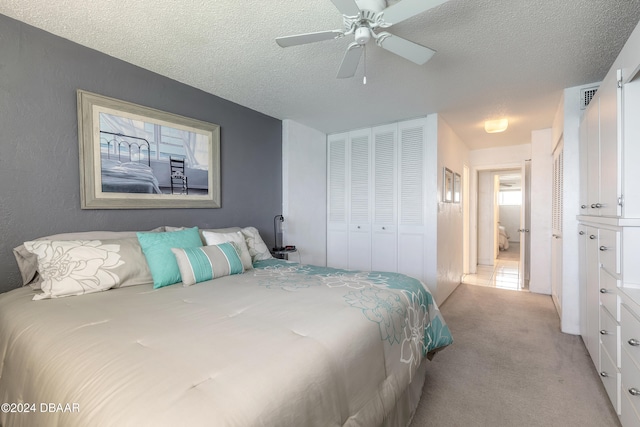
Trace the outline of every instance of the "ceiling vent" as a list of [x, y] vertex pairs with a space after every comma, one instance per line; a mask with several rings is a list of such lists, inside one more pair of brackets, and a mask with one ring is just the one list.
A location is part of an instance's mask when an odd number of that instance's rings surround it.
[[581, 89], [580, 94], [580, 107], [582, 110], [586, 109], [596, 92], [599, 86], [595, 86], [593, 87], [592, 87]]

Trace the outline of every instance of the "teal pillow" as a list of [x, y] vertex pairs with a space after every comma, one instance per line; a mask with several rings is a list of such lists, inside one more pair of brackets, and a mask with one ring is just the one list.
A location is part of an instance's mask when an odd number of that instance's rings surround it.
[[189, 286], [197, 283], [235, 274], [240, 274], [244, 272], [244, 267], [237, 249], [233, 242], [228, 242], [218, 245], [214, 245], [189, 248], [171, 248], [176, 258], [184, 285]]
[[171, 232], [138, 232], [137, 237], [150, 269], [155, 289], [174, 284], [181, 281], [181, 276], [176, 259], [171, 249], [174, 248], [182, 248], [202, 246], [202, 241], [197, 227]]

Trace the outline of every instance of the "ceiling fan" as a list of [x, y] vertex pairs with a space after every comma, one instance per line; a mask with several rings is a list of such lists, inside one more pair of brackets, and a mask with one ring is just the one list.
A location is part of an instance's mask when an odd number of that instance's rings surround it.
[[435, 54], [434, 50], [394, 35], [386, 31], [376, 32], [380, 29], [384, 29], [437, 6], [448, 0], [401, 0], [385, 8], [387, 0], [330, 0], [343, 16], [344, 30], [332, 30], [288, 36], [276, 38], [277, 44], [282, 47], [287, 47], [340, 38], [353, 34], [356, 40], [348, 46], [337, 74], [337, 78], [348, 78], [355, 75], [363, 50], [371, 38], [375, 40], [377, 45], [388, 51], [400, 56], [419, 65], [423, 65]]

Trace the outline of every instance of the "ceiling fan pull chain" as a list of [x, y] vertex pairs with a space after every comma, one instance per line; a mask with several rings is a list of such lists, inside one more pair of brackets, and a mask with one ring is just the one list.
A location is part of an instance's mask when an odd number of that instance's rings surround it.
[[366, 45], [367, 44], [363, 45], [364, 55], [363, 67], [364, 67], [363, 85], [366, 85]]

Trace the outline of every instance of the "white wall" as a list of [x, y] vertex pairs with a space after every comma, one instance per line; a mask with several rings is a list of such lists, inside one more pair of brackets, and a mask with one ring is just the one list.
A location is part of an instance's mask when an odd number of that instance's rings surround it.
[[437, 212], [437, 280], [438, 286], [435, 301], [439, 304], [447, 298], [460, 283], [463, 272], [463, 207], [461, 203], [440, 203], [443, 183], [443, 174], [439, 173], [445, 166], [462, 177], [464, 165], [468, 164], [469, 150], [446, 122], [438, 115], [437, 128], [437, 184], [439, 193]]
[[552, 230], [551, 226], [552, 210], [551, 204], [552, 198], [552, 177], [553, 173], [552, 140], [552, 129], [532, 131], [531, 156], [531, 226], [529, 236], [531, 242], [530, 267], [530, 278], [529, 291], [537, 293], [551, 295], [551, 242]]
[[[283, 121], [283, 140], [282, 144], [283, 166], [283, 209], [282, 213], [285, 218], [284, 245], [296, 245], [299, 250], [301, 263], [326, 266], [326, 167], [326, 137], [324, 133], [287, 119]], [[290, 259], [297, 261], [297, 257], [293, 254]]]

